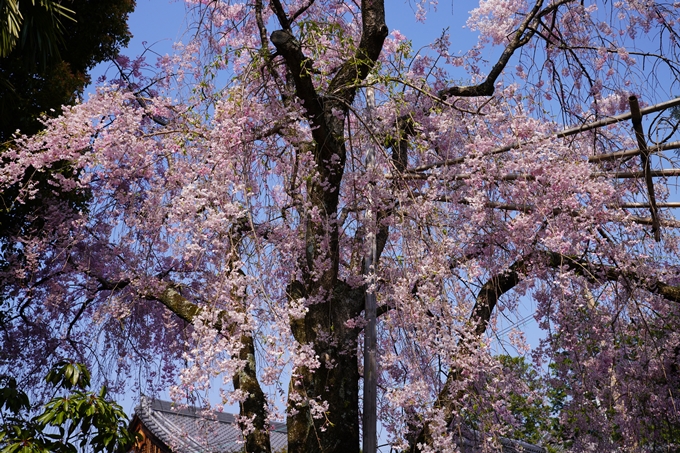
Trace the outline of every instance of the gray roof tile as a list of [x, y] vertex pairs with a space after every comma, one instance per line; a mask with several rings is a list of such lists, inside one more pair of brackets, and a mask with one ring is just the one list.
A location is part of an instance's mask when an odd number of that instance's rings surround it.
[[[181, 408], [173, 403], [161, 400], [143, 397], [135, 411], [136, 415], [146, 427], [160, 440], [173, 451], [177, 453], [229, 453], [242, 451], [241, 433], [237, 426], [233, 415], [226, 413], [215, 413], [209, 419], [196, 408]], [[272, 451], [279, 451], [287, 447], [287, 436], [285, 423], [275, 423], [270, 436]]]

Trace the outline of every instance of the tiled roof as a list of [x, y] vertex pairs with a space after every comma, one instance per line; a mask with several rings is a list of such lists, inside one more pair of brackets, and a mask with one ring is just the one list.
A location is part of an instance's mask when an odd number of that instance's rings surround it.
[[[135, 414], [149, 431], [153, 434], [175, 453], [229, 453], [242, 451], [241, 433], [237, 426], [233, 414], [215, 412], [209, 419], [195, 408], [180, 408], [176, 404], [166, 401], [143, 397], [135, 410]], [[272, 451], [280, 451], [287, 448], [287, 438], [286, 427], [284, 423], [275, 423], [270, 438]]]
[[[179, 453], [229, 453], [242, 451], [243, 445], [239, 440], [241, 434], [235, 422], [234, 415], [227, 413], [215, 413], [212, 419], [208, 419], [195, 408], [180, 408], [172, 402], [142, 397], [140, 404], [134, 412], [145, 427], [174, 452]], [[462, 453], [477, 453], [481, 451], [482, 433], [474, 430], [466, 429], [454, 437]], [[521, 441], [500, 437], [501, 453], [545, 453], [545, 449]], [[275, 423], [270, 436], [272, 452], [287, 450], [287, 433], [285, 423]]]

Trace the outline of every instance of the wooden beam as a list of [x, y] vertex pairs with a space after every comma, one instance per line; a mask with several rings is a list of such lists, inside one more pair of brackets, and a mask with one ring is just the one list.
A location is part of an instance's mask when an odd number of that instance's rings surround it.
[[[636, 156], [640, 153], [640, 148], [611, 153], [601, 154], [588, 157], [589, 163], [594, 163], [613, 160], [630, 158]], [[680, 148], [680, 141], [671, 142], [657, 145], [648, 148], [648, 154], [656, 153], [667, 150], [671, 150]]]

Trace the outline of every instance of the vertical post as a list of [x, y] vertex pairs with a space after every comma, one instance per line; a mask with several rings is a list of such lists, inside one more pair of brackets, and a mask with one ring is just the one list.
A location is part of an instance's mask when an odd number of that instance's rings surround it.
[[629, 102], [631, 113], [631, 118], [640, 153], [641, 163], [643, 167], [645, 183], [648, 191], [648, 195], [650, 210], [652, 221], [652, 230], [656, 242], [659, 242], [661, 238], [660, 233], [660, 224], [658, 214], [658, 209], [656, 203], [653, 179], [651, 175], [650, 155], [645, 138], [642, 125], [642, 114], [640, 109], [638, 100], [636, 96], [629, 96]]
[[[377, 453], [377, 379], [376, 348], [377, 337], [376, 322], [376, 313], [377, 307], [375, 289], [375, 269], [377, 257], [375, 214], [373, 207], [372, 197], [369, 191], [369, 207], [366, 213], [365, 220], [366, 236], [368, 240], [368, 244], [364, 261], [364, 273], [367, 283], [365, 295], [365, 316], [366, 324], [364, 330], [364, 358], [363, 421], [363, 453]], [[375, 164], [375, 151], [372, 147], [367, 153], [366, 160], [366, 170], [369, 175], [373, 172]], [[366, 91], [367, 104], [369, 116], [374, 105], [374, 93], [371, 86]]]
[[365, 301], [365, 311], [366, 325], [364, 329], [364, 372], [363, 427], [363, 453], [376, 453], [377, 445], [377, 434], [376, 430], [377, 418], [377, 404], [376, 341], [377, 337], [376, 324], [376, 297], [374, 287], [374, 263], [376, 247], [375, 234], [370, 234], [369, 239], [371, 249], [367, 254], [365, 262], [366, 273], [370, 287], [366, 290]]

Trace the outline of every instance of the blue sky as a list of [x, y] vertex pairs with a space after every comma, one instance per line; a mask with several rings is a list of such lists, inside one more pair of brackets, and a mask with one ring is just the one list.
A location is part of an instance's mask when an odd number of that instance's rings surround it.
[[[426, 23], [415, 22], [415, 1], [403, 0], [387, 0], [386, 10], [388, 27], [392, 30], [398, 30], [413, 42], [415, 49], [425, 46], [441, 35], [442, 31], [448, 27], [451, 34], [452, 53], [464, 52], [476, 43], [477, 34], [464, 27], [469, 11], [479, 5], [477, 0], [442, 0], [436, 10], [430, 8]], [[171, 54], [173, 50], [173, 43], [181, 41], [187, 31], [187, 14], [185, 4], [182, 0], [137, 0], [136, 10], [130, 16], [128, 24], [133, 37], [127, 48], [120, 53], [132, 58], [142, 53], [147, 49], [147, 61], [152, 64], [155, 60], [153, 53], [160, 55]], [[106, 62], [95, 67], [91, 74], [93, 82], [104, 73], [113, 78], [116, 74], [114, 66]], [[86, 88], [85, 93], [94, 91], [94, 86]]]

